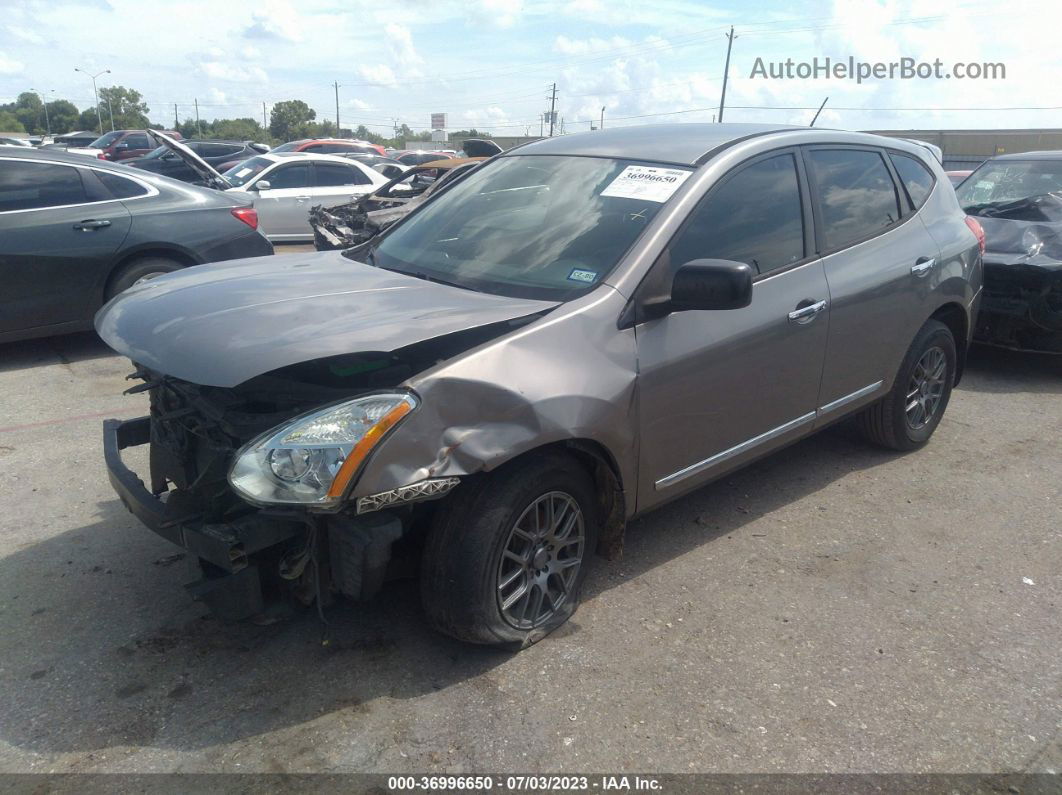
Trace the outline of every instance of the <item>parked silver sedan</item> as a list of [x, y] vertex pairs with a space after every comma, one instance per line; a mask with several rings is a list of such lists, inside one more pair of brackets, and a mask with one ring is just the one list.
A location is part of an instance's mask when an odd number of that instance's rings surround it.
[[[778, 126], [678, 124], [622, 128], [543, 140], [496, 156], [441, 191], [373, 240], [349, 250], [214, 266], [156, 279], [116, 297], [97, 317], [97, 330], [112, 347], [134, 359], [153, 397], [150, 417], [105, 424], [105, 453], [112, 483], [126, 505], [154, 531], [191, 551], [203, 574], [192, 589], [222, 616], [239, 619], [266, 609], [266, 595], [286, 592], [303, 601], [371, 597], [390, 573], [419, 570], [424, 607], [433, 627], [468, 641], [521, 648], [543, 637], [573, 614], [593, 552], [618, 553], [627, 521], [844, 417], [854, 416], [869, 440], [890, 450], [913, 451], [931, 439], [962, 370], [981, 291], [983, 235], [963, 213], [939, 163], [920, 145], [866, 134]], [[120, 450], [151, 440], [149, 489], [122, 463]]]

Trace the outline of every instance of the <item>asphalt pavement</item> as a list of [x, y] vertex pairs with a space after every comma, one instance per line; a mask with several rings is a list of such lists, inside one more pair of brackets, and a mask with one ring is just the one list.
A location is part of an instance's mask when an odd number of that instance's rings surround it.
[[394, 582], [370, 605], [338, 604], [327, 611], [329, 645], [315, 611], [270, 626], [220, 624], [187, 596], [182, 552], [146, 530], [124, 509], [108, 485], [101, 452], [101, 419], [143, 414], [146, 396], [122, 396], [130, 366], [90, 334], [0, 345], [0, 772], [349, 771], [961, 772], [1062, 770], [1062, 441], [1062, 360], [978, 348], [931, 445], [904, 456], [867, 447], [844, 425], [819, 434], [633, 523], [620, 561], [594, 560], [582, 606], [565, 629], [521, 654], [502, 653], [442, 638], [426, 628], [415, 581]]

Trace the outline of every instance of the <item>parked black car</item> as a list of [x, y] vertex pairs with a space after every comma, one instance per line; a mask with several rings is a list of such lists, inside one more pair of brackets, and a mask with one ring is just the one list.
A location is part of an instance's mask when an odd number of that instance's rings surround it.
[[980, 341], [1014, 349], [1062, 354], [1062, 152], [1030, 152], [996, 157], [984, 162], [966, 178], [955, 191], [964, 211], [976, 217], [983, 228], [985, 238], [983, 298], [975, 337]]
[[[198, 140], [182, 142], [211, 166], [220, 171], [222, 166], [247, 159], [269, 151], [269, 145], [254, 142]], [[183, 181], [196, 183], [202, 178], [175, 153], [166, 147], [158, 147], [145, 156], [125, 161], [128, 165]]]
[[357, 153], [338, 153], [339, 155], [348, 159], [356, 160], [374, 169], [389, 179], [393, 179], [403, 175], [410, 167], [400, 163], [394, 159], [375, 154]]
[[131, 285], [180, 268], [208, 262], [272, 254], [272, 245], [257, 229], [257, 212], [247, 203], [229, 195], [114, 164], [56, 150], [45, 151], [7, 147], [0, 154], [0, 316], [0, 342], [91, 329], [93, 316], [104, 302]]

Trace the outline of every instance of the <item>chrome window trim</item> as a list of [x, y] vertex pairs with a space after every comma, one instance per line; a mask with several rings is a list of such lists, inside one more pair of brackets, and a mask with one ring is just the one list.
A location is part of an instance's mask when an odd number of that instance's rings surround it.
[[828, 403], [812, 411], [696, 463], [679, 470], [656, 481], [654, 485], [657, 491], [662, 490], [749, 450], [759, 445], [809, 423], [826, 414], [874, 393], [883, 386], [884, 381], [880, 380]]
[[63, 205], [51, 205], [44, 207], [27, 208], [14, 210], [0, 210], [0, 215], [7, 215], [11, 214], [93, 206], [116, 202], [125, 202], [151, 198], [160, 194], [159, 190], [152, 185], [134, 176], [120, 174], [108, 169], [97, 168], [90, 164], [84, 164], [47, 160], [42, 160], [0, 156], [0, 161], [14, 161], [26, 163], [60, 166], [106, 173], [123, 179], [127, 179], [146, 189], [148, 193], [138, 196], [121, 199], [116, 198]]

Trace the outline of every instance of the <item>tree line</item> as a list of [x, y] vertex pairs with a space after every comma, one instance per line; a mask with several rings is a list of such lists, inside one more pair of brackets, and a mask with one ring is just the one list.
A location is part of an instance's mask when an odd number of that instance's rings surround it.
[[[148, 118], [149, 108], [139, 91], [122, 86], [111, 86], [98, 89], [99, 103], [80, 111], [70, 100], [50, 99], [45, 106], [40, 95], [31, 91], [22, 92], [13, 103], [0, 104], [0, 132], [59, 135], [77, 130], [122, 129], [171, 129], [166, 125], [151, 123]], [[301, 138], [318, 137], [353, 137], [386, 146], [401, 146], [405, 140], [423, 140], [431, 138], [428, 130], [416, 132], [405, 124], [400, 125], [391, 137], [370, 131], [365, 125], [338, 130], [334, 121], [328, 119], [316, 120], [316, 112], [304, 101], [294, 99], [275, 103], [272, 107], [267, 128], [253, 117], [206, 120], [187, 117], [175, 127], [184, 138], [195, 139], [249, 140], [273, 145]], [[481, 132], [473, 128], [452, 134], [458, 137], [490, 137], [490, 132]]]

